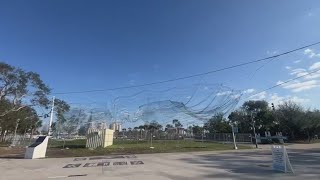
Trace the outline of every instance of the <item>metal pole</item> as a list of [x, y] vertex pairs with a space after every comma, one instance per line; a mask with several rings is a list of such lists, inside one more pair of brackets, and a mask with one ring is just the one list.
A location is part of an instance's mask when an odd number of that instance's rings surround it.
[[53, 119], [54, 111], [54, 106], [55, 96], [53, 96], [52, 105], [50, 119], [49, 123], [48, 136], [52, 135], [51, 134], [51, 128]]
[[251, 116], [253, 129], [255, 138], [255, 142], [256, 148], [258, 148], [257, 137], [255, 128], [255, 124], [252, 113], [251, 111]]

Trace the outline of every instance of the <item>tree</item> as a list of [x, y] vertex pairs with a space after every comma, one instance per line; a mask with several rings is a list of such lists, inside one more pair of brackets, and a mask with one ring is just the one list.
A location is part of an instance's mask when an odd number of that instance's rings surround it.
[[320, 133], [320, 115], [319, 110], [306, 110], [300, 105], [294, 102], [290, 101], [286, 101], [281, 103], [277, 107], [272, 109], [268, 107], [268, 103], [265, 101], [247, 101], [237, 110], [230, 113], [229, 118], [230, 123], [238, 126], [240, 132], [245, 133], [252, 132], [252, 128], [253, 122], [255, 123], [256, 131], [262, 134], [266, 131], [270, 131], [272, 135], [278, 132], [282, 132], [284, 136], [288, 136], [289, 140], [308, 139], [309, 142], [311, 139]]
[[0, 121], [1, 132], [2, 136], [2, 140], [4, 140], [7, 133], [13, 134], [17, 133], [22, 134], [30, 133], [32, 136], [34, 133], [40, 126], [41, 128], [42, 122], [39, 118], [36, 112], [36, 110], [30, 107], [26, 107], [22, 109], [21, 110], [14, 113], [10, 113], [5, 116], [5, 118]]
[[11, 104], [10, 108], [6, 109], [1, 109], [0, 112], [1, 112], [0, 117], [6, 116], [9, 113], [18, 111], [25, 107], [30, 106], [42, 106], [47, 108], [50, 102], [47, 96], [50, 92], [49, 87], [41, 80], [40, 75], [34, 72], [28, 72], [18, 68], [12, 66], [2, 62], [0, 62], [0, 100], [8, 100]]
[[147, 130], [152, 130], [152, 131], [161, 129], [162, 128], [162, 124], [161, 126], [157, 121], [153, 121], [149, 124], [147, 124], [145, 125]]
[[165, 128], [165, 132], [166, 131], [169, 129], [174, 128], [173, 125], [169, 124], [167, 124]]
[[309, 142], [310, 142], [312, 138], [320, 132], [320, 112], [319, 110], [315, 110], [313, 111], [309, 110], [305, 112], [305, 115], [303, 119], [304, 120], [303, 125], [301, 128], [303, 129], [307, 136], [308, 143]]
[[[65, 130], [64, 124], [69, 124], [66, 119], [65, 114], [66, 113], [70, 111], [70, 105], [65, 102], [65, 101], [58, 99], [56, 99], [55, 102], [55, 106], [54, 110], [56, 115], [56, 120], [57, 118], [55, 125], [54, 123], [55, 134], [59, 136], [60, 133], [64, 130]], [[53, 131], [53, 128], [52, 129]]]
[[175, 119], [172, 121], [174, 125], [176, 128], [179, 128], [183, 127], [183, 126], [179, 120]]
[[276, 127], [275, 118], [271, 110], [268, 106], [268, 102], [264, 101], [246, 101], [239, 109], [231, 113], [228, 117], [228, 118], [230, 122], [238, 127], [240, 132], [245, 133], [252, 132], [253, 127], [253, 123], [255, 125], [257, 134], [258, 133], [263, 133], [266, 131], [274, 130], [278, 127]]
[[85, 136], [87, 133], [87, 127], [84, 125], [80, 126], [80, 127], [78, 131], [78, 135], [81, 136]]
[[210, 134], [217, 133], [228, 133], [232, 132], [231, 126], [230, 125], [228, 121], [223, 117], [223, 113], [218, 113], [212, 117], [205, 125], [209, 131]]
[[176, 124], [179, 120], [177, 119], [173, 119], [172, 122], [172, 124]]
[[[69, 108], [71, 107], [64, 102], [62, 103], [61, 104], [63, 109], [57, 110], [64, 114], [60, 115], [61, 119], [60, 121], [62, 128], [63, 131], [67, 133], [70, 138], [71, 133], [72, 134], [75, 133], [77, 129], [79, 130], [80, 129], [79, 127], [80, 125], [86, 118], [87, 117], [83, 109], [77, 108]], [[80, 132], [78, 130], [77, 134]]]
[[298, 104], [291, 101], [286, 101], [279, 105], [277, 110], [276, 111], [277, 118], [279, 126], [279, 130], [283, 132], [284, 134], [289, 136], [290, 139], [294, 139], [303, 137], [302, 132], [302, 128], [306, 123], [306, 121], [304, 121], [305, 115], [304, 111], [302, 106]]
[[74, 133], [77, 129], [78, 120], [76, 116], [75, 115], [71, 115], [71, 117], [67, 117], [65, 121], [62, 124], [62, 130], [68, 134], [68, 137], [70, 137], [72, 133]]
[[249, 117], [243, 109], [239, 109], [235, 111], [230, 113], [230, 116], [229, 114], [228, 118], [230, 122], [230, 123], [238, 127], [240, 133], [246, 133], [251, 132], [252, 128], [252, 122], [250, 116]]
[[201, 136], [203, 132], [204, 129], [202, 129], [204, 128], [197, 125], [195, 126], [193, 126], [192, 129], [194, 135], [197, 136]]

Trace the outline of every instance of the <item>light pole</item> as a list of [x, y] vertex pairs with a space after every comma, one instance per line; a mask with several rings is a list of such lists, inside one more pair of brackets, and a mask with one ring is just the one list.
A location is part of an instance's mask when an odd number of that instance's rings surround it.
[[258, 148], [257, 137], [255, 127], [255, 122], [253, 117], [253, 113], [251, 111], [251, 117], [253, 129], [254, 134], [255, 138], [255, 142], [256, 148]]

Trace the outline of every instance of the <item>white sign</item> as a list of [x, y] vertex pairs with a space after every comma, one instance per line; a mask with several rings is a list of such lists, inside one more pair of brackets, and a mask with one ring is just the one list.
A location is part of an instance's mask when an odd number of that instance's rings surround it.
[[288, 172], [292, 172], [293, 174], [293, 170], [287, 153], [285, 146], [281, 145], [273, 145], [272, 148], [272, 153], [273, 165], [273, 169], [277, 171], [281, 171], [286, 173]]

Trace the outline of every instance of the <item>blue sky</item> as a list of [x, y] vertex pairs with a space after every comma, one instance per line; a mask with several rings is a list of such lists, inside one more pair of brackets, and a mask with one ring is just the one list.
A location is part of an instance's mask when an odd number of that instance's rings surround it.
[[[66, 0], [19, 1], [0, 1], [0, 60], [27, 70], [38, 72], [54, 92], [63, 92], [110, 88], [159, 81], [208, 71], [268, 56], [303, 46], [320, 40], [319, 30], [320, 26], [320, 1], [316, 0], [294, 1], [290, 0], [276, 1], [278, 0], [262, 1], [245, 0], [239, 1], [212, 0], [154, 1], [147, 0], [128, 1], [96, 1]], [[205, 76], [148, 88], [155, 89], [164, 89], [174, 86], [181, 86], [200, 82], [213, 83], [222, 83], [229, 87], [251, 93], [257, 92], [289, 79], [318, 67], [316, 63], [320, 61], [320, 45], [278, 58], [268, 63], [261, 63]], [[298, 81], [255, 96], [253, 99], [265, 99], [276, 103], [284, 99], [292, 99], [303, 104], [307, 107], [319, 107], [319, 76], [302, 78]], [[121, 91], [71, 95], [59, 95], [58, 98], [82, 104], [93, 102], [103, 103], [110, 97], [110, 93], [115, 96], [121, 95]], [[135, 93], [137, 89], [126, 90], [126, 93]], [[262, 68], [256, 71], [262, 64]]]

